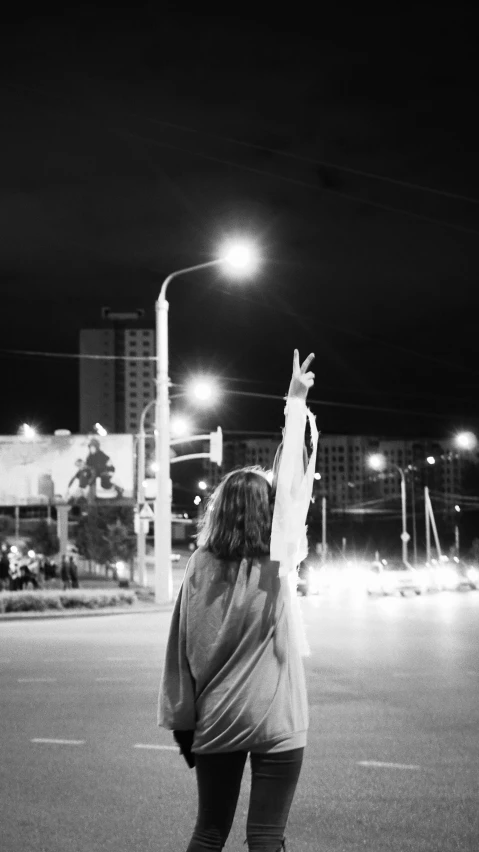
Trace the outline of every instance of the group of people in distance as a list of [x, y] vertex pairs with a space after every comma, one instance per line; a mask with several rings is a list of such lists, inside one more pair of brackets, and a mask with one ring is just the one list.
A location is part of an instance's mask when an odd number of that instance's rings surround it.
[[[0, 591], [22, 591], [28, 589], [39, 589], [43, 586], [44, 582], [57, 577], [57, 565], [48, 558], [37, 556], [33, 559], [26, 558], [20, 559], [10, 559], [7, 550], [3, 549], [0, 556]], [[64, 589], [73, 588], [79, 588], [78, 569], [73, 557], [64, 556], [61, 561], [60, 576]]]

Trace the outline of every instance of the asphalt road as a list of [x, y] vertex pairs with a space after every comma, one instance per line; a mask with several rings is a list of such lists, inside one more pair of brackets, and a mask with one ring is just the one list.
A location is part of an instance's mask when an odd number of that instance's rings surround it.
[[[310, 707], [310, 736], [303, 768], [287, 831], [290, 852], [371, 852], [478, 852], [479, 840], [479, 591], [406, 598], [369, 599], [362, 595], [333, 594], [301, 600], [313, 654], [306, 662]], [[0, 846], [4, 852], [107, 852], [179, 852], [186, 848], [196, 816], [196, 779], [173, 746], [171, 734], [156, 727], [156, 698], [170, 616], [169, 612], [85, 618], [0, 622], [0, 823]], [[243, 850], [250, 775], [247, 765], [233, 829], [225, 851]]]

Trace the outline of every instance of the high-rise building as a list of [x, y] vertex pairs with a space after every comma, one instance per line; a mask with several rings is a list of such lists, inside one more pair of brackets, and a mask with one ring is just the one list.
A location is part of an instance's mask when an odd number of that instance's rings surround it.
[[[410, 497], [412, 487], [419, 498], [426, 484], [433, 493], [440, 494], [443, 511], [451, 513], [461, 491], [462, 457], [455, 446], [453, 440], [435, 441], [424, 439], [407, 440], [355, 435], [322, 434], [319, 439], [316, 469], [320, 477], [315, 483], [314, 493], [316, 498], [326, 497], [330, 509], [363, 511], [393, 508], [401, 495], [401, 478], [398, 467], [406, 471], [408, 493]], [[223, 464], [221, 469], [206, 460], [204, 468], [209, 487], [214, 488], [224, 474], [231, 470], [245, 466], [257, 465], [270, 470], [282, 436], [278, 434], [263, 436], [242, 436], [236, 439], [226, 438], [223, 449]], [[386, 467], [380, 472], [372, 470], [368, 462], [369, 456], [378, 453], [384, 457]], [[427, 457], [435, 460], [431, 465], [427, 461]]]
[[[80, 432], [86, 433], [92, 430], [95, 423], [99, 422], [108, 432], [125, 433], [138, 433], [141, 414], [145, 407], [155, 396], [155, 332], [149, 328], [119, 328], [87, 329], [80, 331]], [[154, 416], [153, 409], [146, 420], [147, 427], [151, 428]]]
[[267, 470], [272, 468], [275, 455], [281, 440], [281, 433], [268, 434], [256, 437], [248, 437], [247, 435], [236, 440], [223, 440], [223, 462], [221, 468], [207, 458], [203, 466], [205, 475], [209, 488], [215, 488], [224, 473], [238, 468], [258, 465]]

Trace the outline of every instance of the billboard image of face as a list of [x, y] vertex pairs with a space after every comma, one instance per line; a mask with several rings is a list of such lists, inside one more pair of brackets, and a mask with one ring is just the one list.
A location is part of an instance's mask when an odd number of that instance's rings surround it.
[[0, 505], [30, 505], [51, 502], [105, 502], [133, 500], [133, 436], [125, 434], [101, 436], [41, 436], [31, 439], [20, 436], [0, 436]]

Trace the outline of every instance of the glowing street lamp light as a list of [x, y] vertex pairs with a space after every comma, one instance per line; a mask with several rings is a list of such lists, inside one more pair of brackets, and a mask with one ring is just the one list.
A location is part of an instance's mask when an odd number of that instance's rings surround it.
[[426, 459], [427, 463], [431, 465], [434, 465], [436, 460], [435, 459], [433, 456], [428, 456]]
[[[401, 479], [401, 495], [402, 517], [402, 531], [401, 535], [402, 549], [402, 559], [404, 564], [408, 565], [408, 542], [410, 538], [407, 528], [406, 488], [406, 483], [404, 469], [394, 463], [392, 466], [396, 468], [400, 475]], [[384, 471], [387, 466], [387, 458], [381, 453], [372, 453], [367, 460], [368, 466], [375, 471]]]
[[198, 488], [201, 490], [206, 490], [207, 488], [207, 483], [204, 481], [202, 480], [198, 482]]
[[170, 425], [169, 392], [168, 316], [169, 305], [166, 297], [168, 286], [174, 278], [215, 266], [222, 266], [226, 272], [239, 276], [247, 277], [257, 267], [258, 257], [253, 245], [249, 243], [249, 250], [243, 240], [231, 240], [224, 246], [220, 255], [214, 260], [175, 271], [166, 277], [162, 284], [156, 304], [156, 410], [155, 420], [156, 440], [156, 461], [158, 465], [157, 488], [157, 496], [155, 502], [155, 602], [171, 602], [173, 598], [173, 589], [171, 565], [171, 506], [170, 483]]
[[[193, 433], [193, 428], [190, 420], [186, 417], [182, 415], [174, 415], [170, 421], [170, 430], [171, 434], [179, 438]], [[159, 470], [158, 463], [156, 464], [157, 470]]]
[[252, 242], [244, 240], [230, 240], [224, 247], [221, 256], [221, 261], [224, 266], [226, 271], [237, 276], [244, 276], [255, 272], [259, 264], [259, 254], [255, 246]]
[[210, 379], [206, 378], [193, 381], [190, 386], [190, 393], [195, 399], [201, 402], [211, 402], [217, 397], [217, 388], [215, 382]]
[[369, 455], [367, 459], [367, 463], [369, 467], [373, 470], [380, 472], [385, 470], [387, 464], [385, 456], [381, 453], [374, 453]]
[[23, 423], [20, 430], [24, 437], [30, 439], [34, 439], [37, 435], [37, 430], [32, 426], [26, 423]]
[[476, 447], [478, 442], [476, 436], [473, 432], [469, 431], [464, 431], [456, 435], [455, 440], [456, 446], [460, 449], [467, 451], [473, 451]]

